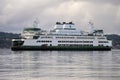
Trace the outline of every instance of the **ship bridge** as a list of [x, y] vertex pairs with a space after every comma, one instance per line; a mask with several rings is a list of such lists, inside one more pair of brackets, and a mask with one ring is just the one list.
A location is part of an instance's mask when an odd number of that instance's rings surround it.
[[77, 30], [76, 29], [75, 24], [73, 22], [65, 23], [67, 22], [59, 23], [61, 22], [56, 22], [56, 26], [55, 24], [53, 31], [52, 29], [49, 34], [62, 35], [81, 35], [82, 34], [83, 36], [83, 31]]
[[74, 23], [70, 22], [69, 23], [63, 22], [64, 23], [56, 22], [56, 25], [54, 27], [55, 30], [76, 30]]
[[39, 27], [39, 25], [36, 19], [33, 23], [32, 27], [24, 28], [23, 33], [21, 35], [22, 38], [29, 39], [37, 39], [41, 33], [42, 31]]

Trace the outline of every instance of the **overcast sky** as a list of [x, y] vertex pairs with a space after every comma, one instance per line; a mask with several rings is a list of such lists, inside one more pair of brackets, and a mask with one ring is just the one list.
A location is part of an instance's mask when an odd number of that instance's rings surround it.
[[88, 31], [89, 29], [88, 25], [88, 21], [91, 20], [94, 22], [94, 26], [98, 29], [102, 29], [106, 32], [104, 33], [119, 34], [120, 34], [120, 0], [0, 0], [0, 31], [9, 32], [16, 32], [20, 33], [23, 29], [25, 27], [29, 25], [32, 25], [32, 22], [37, 18], [39, 19], [40, 27], [43, 29], [49, 30], [53, 28], [53, 27], [57, 21], [64, 22], [64, 21], [68, 22], [71, 21], [75, 23], [77, 28], [83, 30]]

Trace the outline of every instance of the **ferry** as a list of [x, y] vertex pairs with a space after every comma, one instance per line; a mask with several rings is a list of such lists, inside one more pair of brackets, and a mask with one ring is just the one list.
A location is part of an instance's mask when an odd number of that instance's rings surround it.
[[49, 31], [43, 30], [40, 28], [39, 29], [39, 25], [37, 21], [34, 21], [33, 26], [31, 27], [24, 28], [23, 32], [21, 34], [21, 38], [19, 39], [12, 39], [12, 43], [11, 50], [15, 51], [18, 50], [74, 50], [85, 51], [102, 50], [111, 50], [112, 46], [112, 41], [107, 39], [105, 35], [104, 34], [103, 30], [96, 29], [95, 30], [94, 25], [90, 20], [89, 25], [90, 31], [86, 32], [87, 31], [77, 30], [74, 23], [72, 22], [67, 22], [69, 23], [63, 22], [56, 22], [56, 23], [52, 30]]

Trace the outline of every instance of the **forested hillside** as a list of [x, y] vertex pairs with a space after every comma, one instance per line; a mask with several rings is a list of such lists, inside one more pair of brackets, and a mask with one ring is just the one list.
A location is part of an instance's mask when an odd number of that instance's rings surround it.
[[112, 40], [113, 48], [120, 48], [120, 35], [112, 34], [110, 35], [106, 35], [106, 37], [110, 40]]
[[19, 34], [15, 34], [11, 33], [0, 32], [0, 48], [10, 48], [11, 44], [11, 40], [14, 38], [19, 38]]

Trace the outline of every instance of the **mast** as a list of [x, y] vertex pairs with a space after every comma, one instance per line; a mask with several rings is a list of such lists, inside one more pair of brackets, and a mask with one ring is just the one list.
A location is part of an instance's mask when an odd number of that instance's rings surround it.
[[93, 34], [94, 30], [95, 32], [94, 27], [94, 23], [90, 21], [89, 22], [90, 28], [90, 32], [89, 33]]
[[39, 26], [38, 19], [39, 18], [36, 18], [33, 23], [33, 27], [35, 28]]

